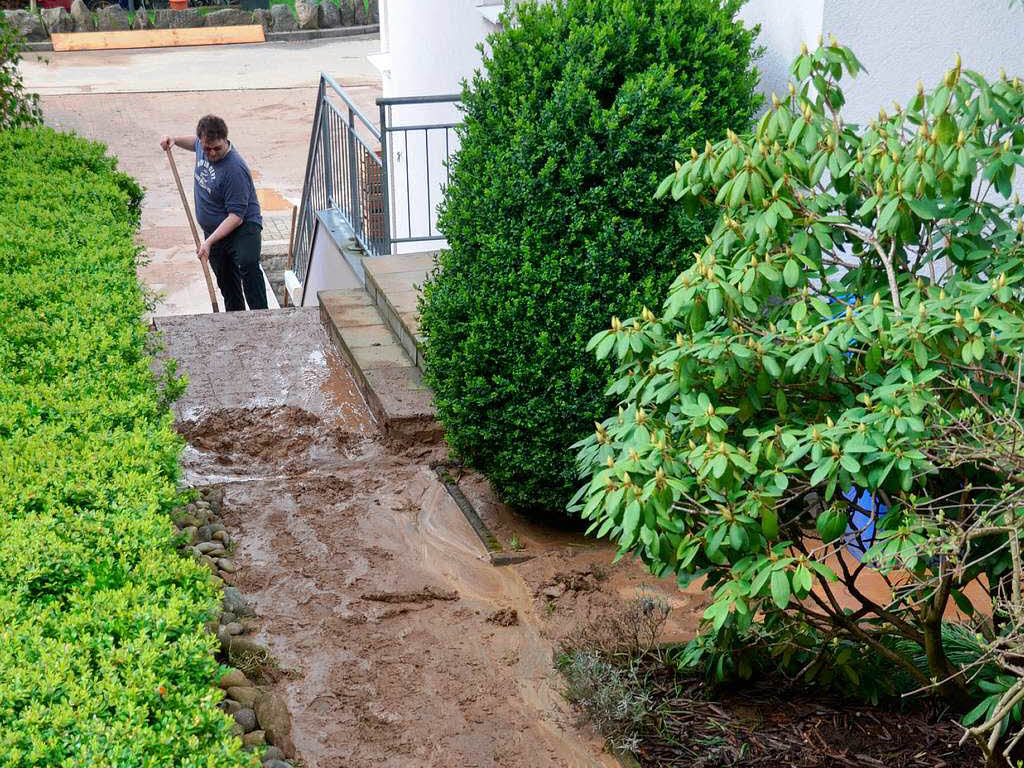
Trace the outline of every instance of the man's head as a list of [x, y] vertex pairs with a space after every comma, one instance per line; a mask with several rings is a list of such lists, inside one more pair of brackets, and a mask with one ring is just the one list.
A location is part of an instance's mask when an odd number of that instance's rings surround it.
[[223, 119], [213, 115], [206, 115], [199, 120], [196, 132], [206, 159], [210, 162], [217, 162], [225, 156], [231, 148], [228, 139], [228, 129]]

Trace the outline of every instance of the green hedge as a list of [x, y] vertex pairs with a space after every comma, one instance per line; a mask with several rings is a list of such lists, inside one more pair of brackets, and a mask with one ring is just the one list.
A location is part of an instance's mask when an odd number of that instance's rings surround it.
[[606, 410], [604, 394], [611, 368], [585, 351], [586, 342], [615, 315], [626, 317], [659, 303], [671, 280], [690, 263], [714, 217], [689, 215], [679, 206], [652, 197], [675, 157], [748, 122], [757, 107], [754, 33], [733, 19], [741, 2], [713, 0], [530, 0], [515, 7], [516, 19], [488, 38], [490, 53], [463, 93], [464, 121], [439, 224], [451, 247], [440, 256], [439, 271], [425, 284], [420, 323], [426, 339], [427, 376], [450, 448], [488, 476], [504, 499], [517, 506], [561, 514], [576, 482], [572, 444], [590, 432]]
[[167, 393], [153, 374], [143, 314], [146, 307], [136, 276], [138, 250], [132, 239], [139, 222], [140, 187], [117, 170], [100, 145], [42, 128], [0, 133], [0, 405], [0, 761], [5, 767], [196, 766], [223, 768], [256, 764], [231, 733], [231, 720], [217, 709], [215, 638], [203, 630], [220, 597], [206, 570], [177, 553], [169, 511], [182, 500], [176, 490], [181, 442], [172, 429]]

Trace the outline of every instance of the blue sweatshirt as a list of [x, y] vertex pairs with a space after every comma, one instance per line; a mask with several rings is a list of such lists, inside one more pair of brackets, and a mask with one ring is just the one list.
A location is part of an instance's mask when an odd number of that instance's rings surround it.
[[195, 142], [196, 164], [194, 174], [194, 192], [197, 221], [207, 237], [232, 213], [242, 218], [243, 222], [255, 222], [262, 227], [262, 217], [250, 170], [242, 158], [232, 145], [226, 155], [216, 163], [209, 163], [203, 152], [198, 137]]

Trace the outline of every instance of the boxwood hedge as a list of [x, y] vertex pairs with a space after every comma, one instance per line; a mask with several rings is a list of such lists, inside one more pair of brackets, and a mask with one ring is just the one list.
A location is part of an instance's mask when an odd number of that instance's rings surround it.
[[140, 187], [117, 170], [101, 145], [41, 128], [0, 132], [0, 394], [0, 761], [5, 766], [57, 767], [200, 766], [222, 768], [256, 764], [231, 733], [231, 721], [216, 708], [214, 638], [202, 629], [218, 601], [217, 589], [201, 566], [177, 554], [169, 511], [182, 500], [176, 488], [181, 441], [173, 431], [167, 390], [154, 375], [143, 315], [147, 307], [136, 277], [137, 250], [132, 238], [139, 221]]
[[585, 352], [585, 343], [615, 315], [632, 316], [646, 303], [654, 306], [710, 229], [711, 215], [688, 215], [681, 206], [652, 198], [658, 183], [671, 168], [671, 158], [749, 121], [757, 107], [754, 32], [735, 21], [739, 0], [527, 0], [515, 7], [515, 21], [489, 37], [482, 68], [463, 90], [464, 121], [439, 222], [450, 248], [439, 256], [439, 269], [425, 285], [420, 310], [426, 345], [427, 378], [451, 449], [485, 473], [506, 500], [522, 508], [562, 511], [575, 485], [572, 445], [605, 413], [603, 392], [611, 371]]

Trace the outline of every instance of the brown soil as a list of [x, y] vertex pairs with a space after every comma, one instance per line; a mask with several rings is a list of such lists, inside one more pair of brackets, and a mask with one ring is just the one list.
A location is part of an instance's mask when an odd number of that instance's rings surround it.
[[301, 408], [286, 405], [273, 407], [235, 408], [215, 411], [196, 421], [180, 423], [178, 428], [194, 450], [205, 454], [201, 462], [208, 468], [216, 467], [220, 471], [240, 470], [249, 475], [261, 472], [284, 474], [300, 474], [344, 454], [362, 440], [359, 436], [342, 430], [326, 429], [318, 416]]

